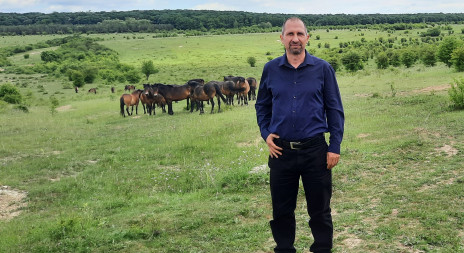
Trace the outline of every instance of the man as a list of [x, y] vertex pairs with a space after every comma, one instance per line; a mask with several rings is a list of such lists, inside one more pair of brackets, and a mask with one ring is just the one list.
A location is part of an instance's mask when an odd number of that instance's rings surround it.
[[[280, 38], [285, 47], [285, 54], [267, 63], [264, 67], [260, 83], [257, 101], [255, 105], [257, 116], [257, 120], [262, 136], [269, 148], [270, 185], [273, 211], [273, 219], [270, 223], [273, 236], [276, 243], [275, 252], [296, 252], [294, 245], [296, 224], [294, 211], [296, 207], [299, 184], [299, 179], [301, 176], [307, 203], [307, 210], [310, 217], [309, 224], [314, 238], [314, 242], [309, 249], [313, 252], [331, 252], [333, 241], [333, 229], [330, 205], [330, 201], [332, 194], [332, 179], [331, 170], [339, 161], [340, 147], [344, 129], [344, 114], [338, 86], [333, 68], [325, 61], [310, 55], [305, 49], [309, 36], [303, 21], [297, 18], [290, 18], [284, 22]], [[324, 135], [325, 131], [330, 133], [329, 146], [325, 140]]]

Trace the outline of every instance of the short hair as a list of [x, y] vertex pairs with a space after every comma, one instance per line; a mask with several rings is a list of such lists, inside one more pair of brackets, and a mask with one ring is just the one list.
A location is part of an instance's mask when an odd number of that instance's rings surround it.
[[308, 33], [308, 32], [307, 28], [305, 24], [300, 18], [296, 17], [291, 17], [286, 20], [284, 22], [282, 26], [282, 35], [284, 35], [284, 31], [286, 23], [289, 21], [301, 21], [303, 24], [305, 31], [306, 36]]

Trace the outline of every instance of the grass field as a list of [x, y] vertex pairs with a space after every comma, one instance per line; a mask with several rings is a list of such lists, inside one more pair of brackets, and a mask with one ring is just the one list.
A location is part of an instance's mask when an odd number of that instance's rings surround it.
[[[0, 73], [0, 84], [11, 83], [19, 87], [29, 104], [29, 114], [0, 103], [0, 252], [245, 252], [256, 253], [271, 252], [274, 244], [268, 223], [272, 215], [268, 182], [267, 151], [256, 124], [254, 101], [248, 106], [227, 106], [222, 113], [199, 115], [185, 111], [185, 100], [174, 105], [174, 116], [169, 116], [156, 109], [156, 116], [146, 116], [139, 107], [139, 115], [124, 118], [119, 115], [119, 98], [125, 84], [117, 84], [117, 94], [111, 94], [108, 86], [101, 83], [88, 84], [76, 95], [66, 80], [44, 75], [15, 75]], [[354, 74], [342, 71], [337, 74], [346, 115], [345, 133], [340, 163], [334, 170], [334, 194], [332, 204], [335, 232], [335, 252], [464, 252], [464, 175], [464, 138], [463, 111], [451, 110], [447, 90], [453, 80], [464, 76], [440, 63], [434, 67], [426, 67], [419, 63], [408, 69], [403, 67], [377, 70], [371, 60], [365, 69]], [[191, 78], [219, 80], [225, 75], [255, 76], [258, 80], [268, 56], [277, 57], [283, 53], [276, 33], [194, 37], [154, 38], [149, 34], [134, 35], [145, 39], [134, 39], [132, 34], [88, 35], [104, 37], [101, 43], [119, 52], [121, 62], [137, 65], [144, 60], [152, 60], [161, 72], [151, 76], [149, 82], [182, 83]], [[368, 41], [383, 36], [417, 36], [417, 32], [390, 34], [378, 31], [316, 30], [311, 32], [336, 48], [338, 41], [359, 40], [362, 32]], [[297, 233], [296, 246], [299, 252], [308, 252], [313, 239], [307, 224], [306, 204], [301, 190], [297, 210]], [[26, 44], [49, 38], [40, 36], [0, 37], [9, 45], [22, 41]], [[30, 52], [31, 57], [25, 60], [22, 54], [9, 57], [14, 64], [27, 65], [38, 61], [39, 52]], [[49, 96], [57, 98], [60, 104], [53, 114]], [[257, 66], [253, 68], [246, 63], [247, 56], [256, 56]], [[92, 86], [100, 88], [97, 94], [87, 94], [86, 89]], [[311, 38], [311, 49], [319, 43]]]

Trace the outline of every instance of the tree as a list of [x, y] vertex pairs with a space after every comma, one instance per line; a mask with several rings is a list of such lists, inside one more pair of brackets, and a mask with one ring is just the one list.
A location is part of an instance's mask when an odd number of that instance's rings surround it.
[[462, 47], [457, 48], [452, 52], [451, 57], [451, 61], [457, 71], [460, 72], [464, 71], [464, 46], [460, 46]]
[[53, 51], [43, 51], [41, 54], [41, 60], [45, 62], [48, 62], [59, 61], [60, 57], [61, 56], [57, 53]]
[[150, 59], [149, 61], [146, 61], [142, 62], [142, 73], [146, 76], [146, 80], [148, 80], [150, 75], [153, 74], [155, 74], [159, 72], [159, 70], [155, 68], [153, 63]]
[[351, 51], [347, 53], [341, 58], [342, 63], [348, 71], [355, 72], [355, 71], [363, 69], [364, 67], [360, 54], [354, 51]]
[[380, 52], [377, 56], [375, 62], [376, 60], [377, 68], [380, 69], [386, 69], [389, 65], [389, 59], [386, 53], [384, 52]]
[[455, 83], [451, 84], [451, 89], [448, 90], [449, 95], [450, 99], [453, 103], [455, 108], [462, 109], [464, 109], [464, 79], [460, 79], [460, 80], [455, 79]]
[[458, 40], [454, 37], [446, 37], [440, 45], [438, 49], [437, 56], [440, 61], [444, 63], [450, 68], [452, 64], [451, 59], [451, 55], [454, 49], [455, 50], [459, 45], [459, 44]]
[[251, 67], [255, 67], [256, 62], [256, 58], [254, 57], [248, 57], [247, 59], [247, 63], [249, 63]]

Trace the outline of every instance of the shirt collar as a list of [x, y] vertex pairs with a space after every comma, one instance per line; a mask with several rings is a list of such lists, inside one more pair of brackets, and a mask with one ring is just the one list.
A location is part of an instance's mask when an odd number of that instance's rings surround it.
[[[314, 65], [314, 59], [312, 55], [311, 56], [307, 50], [305, 50], [305, 57], [304, 61], [300, 65], [298, 68], [305, 67], [303, 66], [310, 65]], [[293, 68], [294, 67], [290, 64], [289, 64], [286, 53], [285, 53], [282, 58], [279, 64], [279, 66], [285, 66]]]

